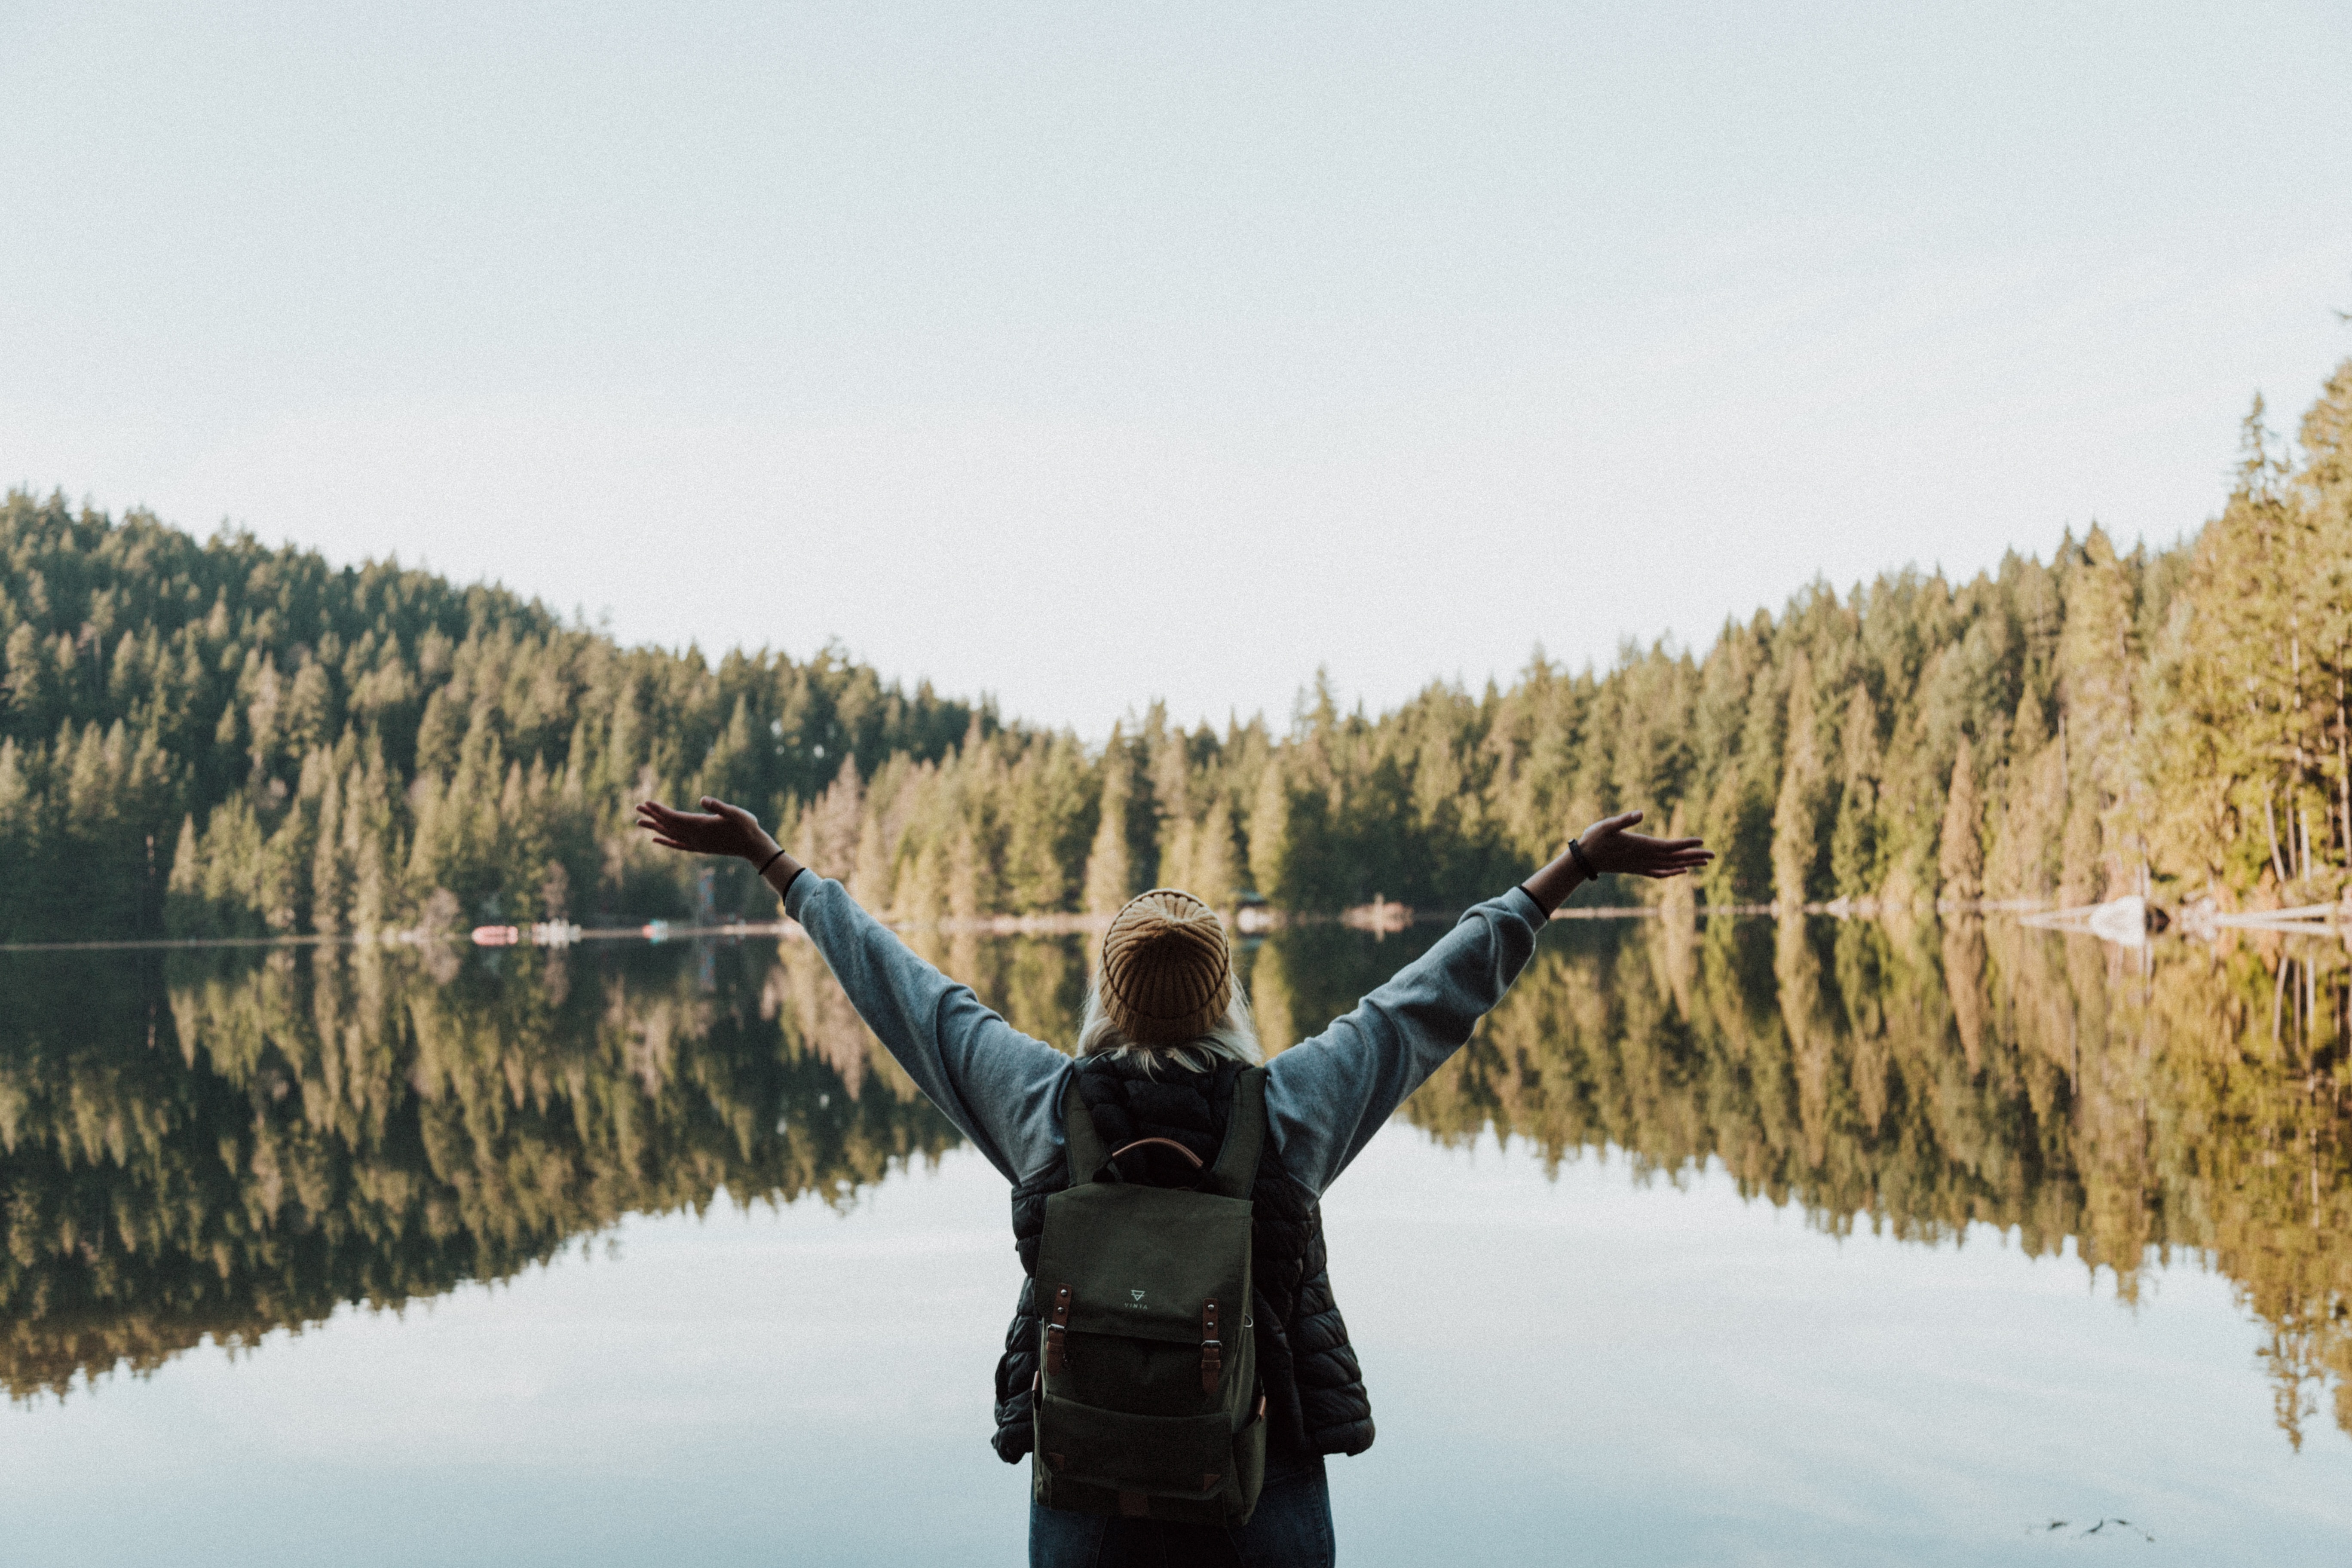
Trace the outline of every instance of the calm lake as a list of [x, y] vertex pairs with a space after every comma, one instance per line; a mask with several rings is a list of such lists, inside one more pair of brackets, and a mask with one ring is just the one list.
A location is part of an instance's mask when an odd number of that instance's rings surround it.
[[[2095, 1552], [2134, 1562], [2344, 1564], [2352, 1555], [2352, 1110], [2344, 948], [2310, 942], [2129, 949], [2016, 924], [1557, 921], [1508, 1000], [1327, 1196], [1333, 1279], [1368, 1372], [1380, 1441], [1331, 1472], [1344, 1562], [2003, 1563]], [[989, 1452], [989, 1378], [1018, 1284], [1003, 1186], [869, 1039], [804, 942], [753, 939], [507, 951], [298, 949], [0, 954], [0, 1560], [12, 1565], [1022, 1562], [1027, 1477]], [[1381, 941], [1333, 926], [1279, 932], [1248, 953], [1250, 986], [1270, 1047], [1312, 1032], [1440, 934], [1429, 924]], [[929, 949], [1025, 1031], [1067, 1042], [1086, 984], [1086, 939], [956, 937]]]

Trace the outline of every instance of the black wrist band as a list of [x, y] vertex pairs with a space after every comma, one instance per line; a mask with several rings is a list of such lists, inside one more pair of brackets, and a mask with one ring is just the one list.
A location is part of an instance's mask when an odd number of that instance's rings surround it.
[[757, 875], [763, 879], [765, 872], [774, 862], [778, 858], [782, 858], [785, 852], [782, 847], [780, 847], [760, 866]]
[[1589, 880], [1596, 880], [1599, 874], [1582, 849], [1579, 839], [1571, 838], [1569, 847], [1570, 858], [1582, 875]]

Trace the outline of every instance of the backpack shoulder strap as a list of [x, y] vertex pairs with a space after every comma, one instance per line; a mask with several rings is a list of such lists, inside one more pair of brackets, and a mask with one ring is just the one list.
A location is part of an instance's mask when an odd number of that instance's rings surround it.
[[1080, 1069], [1074, 1068], [1067, 1076], [1063, 1108], [1066, 1155], [1070, 1182], [1073, 1186], [1091, 1180], [1108, 1162], [1108, 1154], [1094, 1125], [1091, 1113], [1080, 1091]]
[[1265, 1100], [1265, 1068], [1254, 1066], [1237, 1077], [1226, 1138], [1204, 1186], [1228, 1197], [1247, 1198], [1252, 1190], [1266, 1129]]

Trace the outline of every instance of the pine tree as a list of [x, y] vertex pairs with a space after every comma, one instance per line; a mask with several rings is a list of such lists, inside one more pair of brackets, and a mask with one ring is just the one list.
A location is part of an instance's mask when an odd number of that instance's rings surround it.
[[1256, 893], [1272, 902], [1287, 902], [1288, 866], [1293, 851], [1291, 833], [1291, 804], [1283, 775], [1284, 766], [1279, 757], [1270, 757], [1263, 767], [1249, 822], [1248, 863]]
[[1875, 895], [1883, 884], [1884, 832], [1879, 809], [1879, 786], [1882, 765], [1878, 735], [1878, 713], [1866, 687], [1858, 684], [1850, 695], [1841, 731], [1842, 752], [1839, 804], [1832, 835], [1831, 859], [1832, 884], [1838, 896], [1862, 900]]
[[342, 812], [342, 779], [328, 762], [320, 792], [315, 843], [310, 869], [310, 913], [312, 931], [332, 935], [345, 929], [350, 900], [348, 848]]
[[1087, 911], [1097, 914], [1116, 913], [1138, 890], [1132, 868], [1129, 818], [1134, 792], [1134, 765], [1120, 726], [1115, 725], [1101, 761], [1102, 777], [1098, 824], [1087, 858], [1084, 881], [1084, 904]]
[[1938, 842], [1938, 868], [1941, 898], [1965, 904], [1981, 898], [1984, 859], [1981, 837], [1981, 809], [1977, 784], [1974, 748], [1970, 738], [1963, 731], [1953, 762]]
[[1211, 800], [1203, 818], [1194, 826], [1188, 889], [1213, 909], [1231, 910], [1237, 900], [1239, 877], [1235, 849], [1236, 826], [1230, 801], [1221, 795]]
[[2059, 897], [2063, 903], [2085, 904], [2116, 895], [2137, 885], [2142, 838], [2137, 786], [2132, 772], [2137, 721], [2135, 688], [2141, 661], [2136, 645], [2136, 588], [2127, 564], [2117, 558], [2104, 531], [2095, 523], [2064, 574], [2065, 619], [2057, 651], [2059, 684], [2068, 726], [2068, 810], [2062, 847]]
[[1835, 807], [1834, 785], [1826, 763], [1824, 741], [1816, 720], [1813, 668], [1810, 657], [1801, 648], [1790, 666], [1786, 747], [1780, 792], [1773, 816], [1771, 855], [1775, 900], [1786, 912], [1827, 895], [1824, 830]]

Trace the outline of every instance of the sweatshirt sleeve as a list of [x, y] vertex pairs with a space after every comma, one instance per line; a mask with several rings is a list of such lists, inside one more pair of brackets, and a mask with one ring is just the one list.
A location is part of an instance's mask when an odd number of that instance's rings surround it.
[[785, 912], [803, 928], [863, 1020], [924, 1093], [1008, 1180], [1018, 1183], [1058, 1156], [1061, 1144], [1059, 1105], [1073, 1061], [1057, 1049], [1016, 1031], [971, 991], [915, 953], [853, 900], [839, 882], [804, 871], [790, 884]]
[[1288, 1173], [1318, 1195], [1343, 1172], [1404, 1100], [1468, 1038], [1479, 1018], [1495, 1005], [1529, 959], [1545, 916], [1528, 893], [1517, 888], [1468, 910], [1447, 935], [1322, 1033], [1271, 1058], [1266, 1089], [1267, 1117]]

